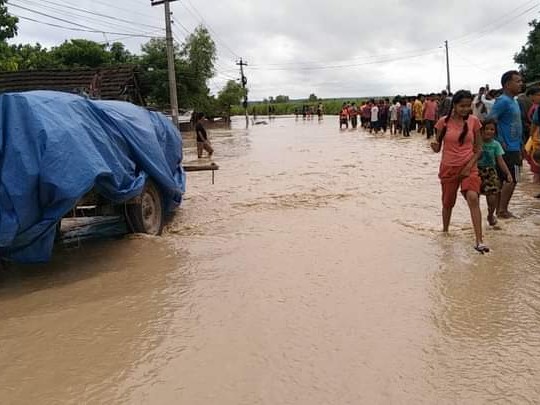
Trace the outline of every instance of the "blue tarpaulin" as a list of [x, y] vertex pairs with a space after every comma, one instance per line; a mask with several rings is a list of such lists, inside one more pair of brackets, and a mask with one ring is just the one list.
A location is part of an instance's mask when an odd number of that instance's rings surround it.
[[0, 257], [20, 262], [41, 262], [50, 260], [55, 234], [55, 224], [73, 208], [77, 201], [93, 188], [104, 197], [116, 203], [122, 203], [140, 194], [148, 176], [158, 185], [164, 197], [167, 212], [180, 205], [185, 187], [185, 175], [181, 166], [182, 156], [182, 139], [172, 122], [163, 115], [126, 102], [114, 101], [96, 101], [66, 93], [47, 91], [31, 91], [33, 92], [0, 94]]

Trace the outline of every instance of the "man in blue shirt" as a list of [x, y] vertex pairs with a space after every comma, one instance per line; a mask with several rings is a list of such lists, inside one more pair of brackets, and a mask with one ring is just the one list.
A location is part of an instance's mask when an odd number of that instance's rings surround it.
[[521, 119], [521, 111], [518, 103], [515, 98], [522, 91], [523, 81], [519, 72], [514, 70], [504, 73], [501, 79], [501, 83], [503, 87], [503, 95], [498, 98], [495, 103], [489, 117], [497, 120], [497, 139], [505, 150], [504, 159], [512, 174], [513, 182], [507, 182], [505, 173], [499, 173], [500, 178], [503, 183], [501, 190], [501, 194], [497, 211], [497, 216], [502, 219], [515, 217], [512, 213], [508, 211], [508, 206], [514, 192], [516, 184], [518, 180], [518, 174], [522, 165], [522, 144], [523, 140], [522, 135], [523, 127]]

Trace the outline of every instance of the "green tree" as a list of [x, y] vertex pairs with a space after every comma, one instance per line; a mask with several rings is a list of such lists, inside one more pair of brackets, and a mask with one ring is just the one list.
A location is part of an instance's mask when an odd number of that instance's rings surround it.
[[0, 71], [10, 71], [17, 70], [17, 62], [13, 58], [13, 53], [6, 41], [6, 40], [14, 37], [17, 33], [17, 28], [18, 18], [9, 14], [6, 4], [7, 0], [0, 0]]
[[134, 56], [126, 49], [124, 44], [120, 42], [114, 42], [111, 46], [109, 50], [110, 56], [110, 60], [111, 64], [124, 64], [129, 63], [134, 61]]
[[52, 49], [51, 52], [53, 57], [61, 67], [98, 67], [109, 63], [111, 59], [110, 53], [106, 49], [106, 45], [103, 45], [96, 42], [83, 39], [71, 39]]
[[20, 44], [10, 45], [8, 51], [10, 60], [14, 65], [16, 70], [28, 70], [43, 69], [57, 67], [56, 62], [48, 50], [37, 43], [36, 45], [26, 44]]
[[[169, 96], [167, 58], [167, 47], [165, 39], [161, 38], [153, 38], [141, 47], [142, 53], [140, 59], [140, 63], [142, 68], [141, 81], [141, 90], [146, 97], [149, 103], [160, 107], [164, 107], [170, 104]], [[179, 47], [175, 46], [174, 51], [176, 63], [177, 77], [177, 84], [180, 79], [179, 74]]]
[[203, 110], [204, 106], [208, 104], [209, 92], [207, 85], [208, 80], [214, 76], [215, 72], [214, 66], [217, 56], [215, 44], [210, 34], [206, 28], [198, 26], [193, 33], [188, 36], [180, 51], [180, 60], [179, 71], [181, 80], [179, 82], [179, 104], [186, 106], [193, 107], [199, 110]]
[[196, 75], [206, 80], [211, 78], [215, 75], [214, 65], [217, 57], [215, 44], [207, 29], [202, 26], [198, 26], [188, 37], [182, 47], [181, 53], [181, 57], [187, 61], [190, 67]]
[[17, 35], [17, 28], [18, 18], [9, 14], [7, 7], [7, 0], [0, 0], [0, 43], [8, 39], [12, 38]]
[[528, 35], [527, 42], [522, 48], [521, 51], [514, 56], [514, 61], [519, 64], [522, 73], [526, 81], [532, 81], [540, 79], [540, 21], [535, 19], [528, 24], [532, 28]]
[[231, 114], [231, 108], [240, 104], [245, 95], [246, 91], [240, 84], [233, 80], [229, 80], [221, 91], [219, 92], [217, 100], [220, 107], [226, 112], [229, 118]]
[[275, 102], [278, 103], [285, 103], [289, 102], [289, 96], [282, 95], [278, 95], [277, 97], [276, 95]]
[[316, 95], [312, 93], [312, 95], [311, 93], [308, 99], [309, 102], [314, 102], [318, 101], [318, 99]]
[[[179, 106], [186, 108], [194, 108], [200, 111], [205, 111], [211, 116], [209, 109], [216, 105], [211, 99], [207, 85], [208, 80], [214, 76], [214, 65], [216, 58], [216, 48], [214, 42], [206, 29], [199, 26], [186, 40], [181, 47], [175, 46], [174, 52]], [[142, 47], [142, 54], [140, 62], [144, 69], [143, 80], [144, 91], [151, 103], [161, 107], [169, 106], [168, 71], [167, 62], [166, 43], [164, 39], [152, 39]]]

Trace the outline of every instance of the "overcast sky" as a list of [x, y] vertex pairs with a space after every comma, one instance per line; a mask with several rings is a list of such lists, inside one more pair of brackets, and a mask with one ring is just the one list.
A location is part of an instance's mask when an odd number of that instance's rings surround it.
[[[512, 2], [501, 0], [365, 0], [344, 2], [323, 0], [180, 0], [172, 3], [175, 36], [179, 42], [201, 22], [209, 27], [218, 47], [217, 77], [209, 84], [214, 94], [229, 78], [238, 78], [237, 58], [242, 57], [249, 63], [246, 72], [252, 101], [282, 94], [295, 98], [306, 98], [311, 92], [323, 98], [374, 96], [439, 91], [446, 86], [446, 70], [443, 41], [449, 40], [452, 90], [463, 88], [474, 90], [486, 83], [497, 88], [501, 72], [515, 68], [513, 56], [525, 42], [529, 29], [528, 22], [539, 16], [540, 1], [517, 0]], [[163, 6], [151, 7], [150, 0], [9, 0], [8, 5], [10, 12], [39, 21], [20, 20], [17, 42], [32, 43], [39, 42], [47, 47], [56, 45], [69, 38], [85, 38], [102, 42], [121, 39], [132, 52], [140, 52], [140, 45], [150, 38], [125, 38], [126, 34], [163, 35], [159, 28], [164, 26]], [[42, 24], [43, 22], [83, 29], [95, 29], [111, 32], [107, 34], [67, 30]], [[112, 20], [65, 7], [89, 10], [122, 20]], [[32, 11], [44, 13], [64, 20], [52, 19]]]

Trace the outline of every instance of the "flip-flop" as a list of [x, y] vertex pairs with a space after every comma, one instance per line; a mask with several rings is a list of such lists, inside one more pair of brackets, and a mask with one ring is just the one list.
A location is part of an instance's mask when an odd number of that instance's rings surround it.
[[481, 243], [480, 243], [475, 246], [475, 250], [482, 254], [488, 253], [490, 250], [487, 246]]

